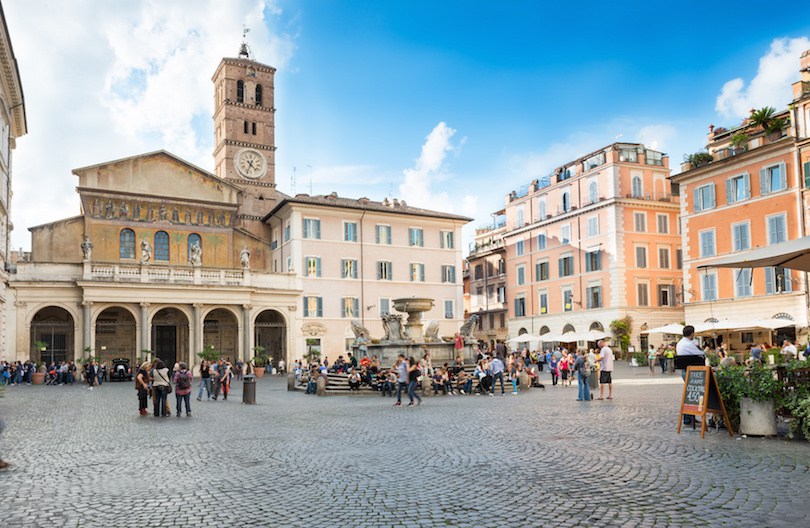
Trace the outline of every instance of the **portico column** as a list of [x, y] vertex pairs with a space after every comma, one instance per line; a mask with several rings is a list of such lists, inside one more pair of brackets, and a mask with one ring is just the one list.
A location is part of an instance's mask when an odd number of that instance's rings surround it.
[[201, 320], [201, 309], [204, 305], [200, 303], [194, 303], [193, 306], [192, 337], [191, 341], [192, 345], [192, 361], [198, 352], [202, 351], [203, 345], [201, 341], [201, 331], [203, 327], [203, 324]]
[[82, 346], [82, 358], [86, 358], [87, 356], [86, 350], [92, 347], [91, 332], [91, 308], [94, 302], [90, 301], [85, 301], [82, 303], [83, 319]]
[[243, 330], [243, 358], [246, 363], [252, 359], [251, 349], [252, 329], [250, 323], [250, 311], [252, 306], [248, 304], [242, 305], [242, 314], [243, 320], [242, 324]]
[[[148, 317], [148, 313], [149, 303], [143, 302], [140, 305], [140, 338], [141, 350], [151, 350], [151, 346], [149, 341], [150, 337], [150, 327]], [[151, 357], [146, 359], [151, 360]]]

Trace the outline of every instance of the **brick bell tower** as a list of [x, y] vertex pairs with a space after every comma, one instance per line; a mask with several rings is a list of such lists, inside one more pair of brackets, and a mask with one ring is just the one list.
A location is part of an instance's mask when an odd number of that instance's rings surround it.
[[238, 58], [223, 58], [213, 76], [214, 91], [215, 175], [243, 188], [243, 201], [237, 213], [238, 226], [243, 228], [262, 238], [266, 238], [266, 228], [260, 219], [273, 208], [277, 200], [275, 185], [274, 102], [274, 80], [275, 68], [252, 60], [247, 44], [242, 42]]

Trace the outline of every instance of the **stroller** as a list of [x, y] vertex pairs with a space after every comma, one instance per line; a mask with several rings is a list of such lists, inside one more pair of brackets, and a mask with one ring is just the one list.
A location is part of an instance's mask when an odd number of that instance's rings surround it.
[[46, 373], [45, 381], [45, 385], [57, 385], [58, 377], [57, 378], [57, 373], [55, 369], [49, 369]]
[[489, 374], [487, 374], [483, 377], [479, 378], [479, 382], [474, 390], [474, 393], [484, 395], [488, 394], [491, 390], [492, 380], [492, 376]]

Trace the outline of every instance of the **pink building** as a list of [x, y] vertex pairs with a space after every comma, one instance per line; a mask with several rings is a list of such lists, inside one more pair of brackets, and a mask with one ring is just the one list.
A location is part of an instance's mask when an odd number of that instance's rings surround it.
[[628, 316], [632, 318], [632, 346], [645, 348], [651, 341], [660, 342], [661, 335], [647, 336], [645, 329], [682, 320], [680, 239], [677, 219], [679, 211], [678, 194], [669, 181], [668, 158], [663, 154], [636, 143], [615, 143], [560, 166], [548, 177], [538, 179], [506, 196], [506, 231], [503, 236], [506, 258], [506, 300], [509, 311], [508, 332], [511, 337], [526, 332], [537, 334], [568, 331], [609, 330], [612, 321]]

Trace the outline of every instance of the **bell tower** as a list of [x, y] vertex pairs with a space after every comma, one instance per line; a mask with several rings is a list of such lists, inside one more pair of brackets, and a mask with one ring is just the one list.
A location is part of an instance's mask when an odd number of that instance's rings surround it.
[[254, 61], [251, 57], [247, 44], [242, 42], [238, 58], [223, 58], [213, 76], [214, 91], [215, 175], [243, 188], [243, 201], [237, 213], [240, 226], [263, 238], [265, 227], [260, 220], [276, 203], [275, 179], [274, 106], [274, 82], [275, 68]]

